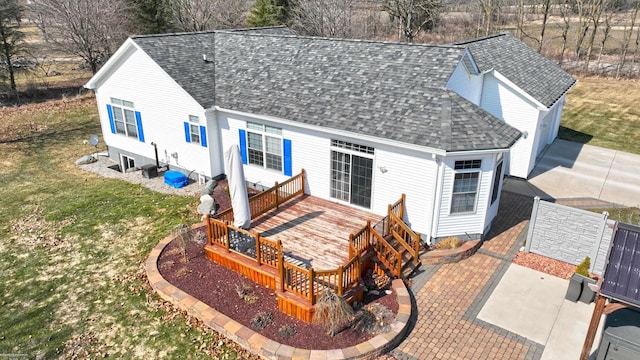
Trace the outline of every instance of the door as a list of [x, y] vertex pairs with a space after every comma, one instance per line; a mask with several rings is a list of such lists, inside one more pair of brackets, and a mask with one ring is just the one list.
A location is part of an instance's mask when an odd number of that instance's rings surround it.
[[333, 150], [331, 157], [332, 162], [331, 167], [331, 183], [330, 196], [337, 199], [348, 202], [352, 204], [367, 208], [371, 207], [373, 159], [353, 154]]

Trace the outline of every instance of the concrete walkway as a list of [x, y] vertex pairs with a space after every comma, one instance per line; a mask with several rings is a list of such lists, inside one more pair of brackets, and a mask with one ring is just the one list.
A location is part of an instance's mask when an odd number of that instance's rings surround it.
[[505, 189], [528, 195], [537, 195], [544, 199], [581, 198], [590, 198], [602, 200], [612, 203], [629, 206], [640, 206], [640, 200], [640, 155], [633, 154], [557, 139], [548, 148], [530, 175], [528, 182], [516, 179], [508, 179], [505, 183]]

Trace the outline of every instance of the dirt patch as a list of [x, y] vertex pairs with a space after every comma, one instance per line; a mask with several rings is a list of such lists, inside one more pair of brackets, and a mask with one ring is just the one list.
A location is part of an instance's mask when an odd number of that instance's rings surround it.
[[28, 213], [21, 218], [11, 222], [11, 229], [12, 239], [16, 240], [30, 248], [40, 247], [52, 251], [69, 248], [72, 245], [61, 236], [60, 231], [62, 228], [75, 222], [75, 218], [69, 218], [56, 223], [45, 221], [43, 208], [37, 205], [29, 207]]
[[533, 253], [522, 252], [518, 252], [514, 258], [513, 263], [564, 279], [569, 279], [573, 274], [575, 272], [576, 266], [574, 265]]
[[[317, 324], [308, 324], [286, 315], [278, 310], [275, 290], [261, 286], [234, 272], [216, 264], [205, 258], [203, 243], [189, 242], [186, 249], [188, 261], [184, 261], [179, 251], [174, 251], [177, 245], [173, 241], [165, 249], [157, 261], [160, 272], [167, 281], [245, 326], [275, 341], [298, 348], [323, 350], [328, 349], [343, 348], [358, 344], [373, 337], [373, 335], [349, 328], [332, 337], [328, 335], [325, 327]], [[365, 303], [376, 303], [382, 305], [395, 315], [398, 309], [396, 294], [387, 294], [382, 290], [379, 294], [365, 297]], [[261, 314], [263, 318], [269, 318], [269, 324], [261, 328], [254, 326]]]

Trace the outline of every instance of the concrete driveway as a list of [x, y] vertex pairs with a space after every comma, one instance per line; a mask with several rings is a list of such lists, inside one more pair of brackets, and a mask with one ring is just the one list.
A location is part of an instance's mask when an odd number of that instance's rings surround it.
[[640, 155], [633, 154], [557, 139], [551, 144], [529, 176], [528, 183], [514, 179], [509, 179], [507, 187], [516, 192], [537, 195], [544, 199], [550, 197], [555, 199], [578, 198], [592, 198], [627, 206], [640, 206]]

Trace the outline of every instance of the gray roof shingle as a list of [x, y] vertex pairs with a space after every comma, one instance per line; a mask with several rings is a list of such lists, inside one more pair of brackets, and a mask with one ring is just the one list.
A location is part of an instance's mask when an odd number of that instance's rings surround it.
[[575, 84], [576, 80], [550, 60], [541, 55], [525, 44], [508, 33], [504, 33], [454, 44], [468, 47], [480, 71], [495, 69], [528, 94], [547, 107], [551, 106]]
[[[227, 109], [281, 118], [302, 123], [449, 151], [481, 150], [510, 147], [520, 136], [520, 132], [445, 87], [449, 78], [465, 52], [464, 46], [435, 46], [381, 42], [301, 37], [250, 31], [209, 32], [137, 37], [133, 40], [203, 107], [215, 105]], [[203, 61], [202, 54], [207, 54], [208, 62]]]
[[[340, 130], [450, 151], [474, 150], [510, 147], [521, 133], [445, 87], [450, 76], [464, 53], [464, 48], [301, 37], [242, 36], [234, 33], [218, 33], [216, 37], [216, 49], [225, 49], [216, 53], [216, 105], [225, 108], [287, 119], [310, 125]], [[442, 106], [450, 108], [451, 118], [442, 119]]]

